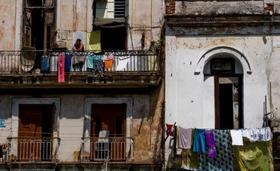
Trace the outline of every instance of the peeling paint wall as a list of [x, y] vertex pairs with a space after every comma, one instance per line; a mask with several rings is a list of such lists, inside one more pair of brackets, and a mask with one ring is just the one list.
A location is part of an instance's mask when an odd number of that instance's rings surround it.
[[[242, 64], [244, 70], [243, 77], [243, 102], [244, 128], [251, 128], [262, 127], [264, 113], [273, 112], [273, 123], [274, 131], [279, 131], [280, 111], [279, 112], [280, 102], [280, 83], [279, 79], [280, 67], [279, 57], [280, 47], [280, 35], [230, 35], [222, 34], [216, 36], [210, 33], [211, 36], [203, 35], [196, 35], [196, 31], [200, 28], [194, 29], [189, 33], [187, 28], [173, 28], [167, 27], [166, 34], [166, 61], [165, 65], [166, 69], [166, 108], [165, 119], [166, 123], [172, 123], [176, 122], [178, 126], [186, 128], [215, 128], [215, 109], [214, 76], [204, 76], [203, 71], [197, 74], [196, 71], [199, 60], [205, 53], [211, 49], [224, 46], [233, 48], [242, 53], [250, 65], [253, 73], [248, 73], [245, 65]], [[169, 145], [170, 139], [167, 139], [165, 146], [165, 159], [168, 168], [173, 164], [171, 149]], [[203, 32], [207, 32], [206, 28]], [[204, 67], [205, 63], [202, 66]]]
[[21, 13], [22, 5], [21, 0], [1, 0], [0, 7], [1, 14], [0, 15], [0, 50], [4, 50], [19, 49], [20, 47], [20, 43], [21, 39], [19, 29], [20, 31], [21, 26], [21, 22], [18, 21], [17, 18], [21, 19], [22, 14]]
[[[128, 17], [127, 44], [127, 48], [131, 50], [138, 50], [142, 48], [141, 40], [144, 34], [144, 49], [149, 49], [151, 41], [158, 41], [160, 38], [161, 30], [163, 22], [163, 13], [164, 7], [163, 0], [143, 0], [139, 1], [135, 0], [127, 0], [128, 7]], [[58, 34], [62, 34], [64, 41], [66, 41], [67, 48], [71, 48], [73, 40], [72, 39], [72, 32], [77, 31], [83, 31], [88, 32], [92, 31], [93, 11], [92, 12], [93, 4], [93, 0], [70, 0], [68, 1], [58, 0], [57, 7], [57, 26]]]
[[[163, 22], [163, 0], [144, 0], [140, 1], [134, 0], [130, 0], [127, 2], [128, 6], [128, 21], [127, 44], [127, 48], [133, 50], [138, 50], [142, 48], [141, 40], [144, 34], [144, 48], [148, 49], [151, 41], [156, 41], [160, 39], [161, 29]], [[58, 1], [57, 13], [58, 11], [57, 22], [57, 26], [58, 34], [66, 35], [63, 38], [66, 43], [67, 48], [71, 48], [73, 40], [72, 39], [72, 33], [75, 31], [83, 31], [88, 32], [92, 31], [92, 22], [93, 20], [92, 15], [93, 13], [92, 8], [93, 0], [85, 1], [87, 0], [76, 0], [64, 1]]]
[[[161, 160], [160, 156], [161, 152], [160, 146], [161, 136], [161, 105], [163, 101], [163, 89], [161, 89], [158, 94], [153, 96], [145, 95], [119, 95], [118, 98], [121, 97], [131, 98], [133, 103], [132, 108], [131, 127], [126, 128], [130, 130], [130, 136], [134, 139], [133, 154], [129, 161], [136, 163], [150, 163]], [[61, 139], [61, 142], [58, 153], [58, 157], [59, 161], [72, 162], [78, 160], [74, 153], [80, 151], [84, 128], [85, 105], [85, 101], [87, 98], [98, 97], [103, 97], [99, 95], [58, 95], [54, 96], [43, 96], [42, 98], [60, 98], [60, 108], [58, 126], [58, 134]], [[6, 127], [4, 128], [0, 128], [0, 143], [8, 143], [7, 137], [12, 136], [11, 128], [12, 104], [12, 100], [16, 98], [28, 98], [29, 96], [8, 96], [1, 96], [0, 105], [1, 112], [0, 113], [1, 119], [5, 119]], [[150, 104], [151, 100], [154, 104]]]
[[276, 90], [280, 88], [276, 79], [276, 73], [278, 73], [279, 64], [276, 60], [277, 52], [279, 48], [279, 36], [252, 36], [248, 37], [244, 36], [202, 37], [176, 37], [175, 35], [166, 37], [167, 44], [166, 49], [167, 54], [166, 69], [167, 86], [166, 95], [166, 121], [171, 123], [175, 121], [179, 124], [191, 127], [214, 128], [214, 82], [213, 77], [208, 78], [204, 78], [203, 73], [196, 75], [194, 74], [197, 63], [204, 53], [213, 48], [221, 46], [226, 46], [231, 47], [243, 53], [250, 63], [252, 70], [252, 74], [244, 73], [244, 127], [261, 127], [264, 110], [263, 104], [265, 100], [265, 97], [269, 97], [268, 86], [270, 81], [272, 81], [272, 99], [272, 103], [277, 109], [279, 104], [279, 96]]
[[129, 0], [129, 15], [128, 42], [128, 49], [133, 49], [137, 50], [141, 49], [141, 39], [144, 34], [144, 44], [144, 48], [147, 49], [150, 47], [150, 41], [158, 41], [160, 38], [161, 30], [163, 22], [163, 17], [164, 7], [163, 0]]
[[[79, 31], [84, 32], [91, 32], [92, 30], [93, 18], [93, 0], [68, 0], [66, 1], [60, 0], [57, 1], [56, 18], [56, 24], [57, 36], [56, 41], [63, 46], [65, 46], [65, 44], [68, 49], [71, 49], [73, 45], [73, 32]], [[85, 44], [88, 42], [82, 42]]]
[[270, 102], [268, 108], [270, 108], [270, 113], [271, 111], [273, 115], [271, 119], [272, 119], [272, 126], [274, 127], [274, 131], [276, 132], [280, 132], [280, 84], [280, 75], [279, 77], [280, 69], [280, 62], [279, 58], [280, 46], [280, 38], [278, 37], [273, 37], [272, 42], [273, 46], [271, 48], [271, 54], [269, 60], [267, 64], [266, 73], [268, 77], [270, 84], [268, 85], [269, 99], [268, 101]]
[[[142, 48], [142, 40], [144, 36], [144, 49], [149, 49], [151, 41], [158, 41], [160, 38], [161, 30], [163, 22], [163, 13], [164, 7], [163, 0], [144, 0], [140, 1], [134, 0], [127, 0], [128, 7], [128, 20], [127, 43], [128, 49], [132, 49], [138, 50]], [[56, 0], [56, 42], [58, 45], [65, 46], [69, 49], [71, 49], [73, 45], [73, 32], [79, 31], [84, 32], [91, 32], [93, 29], [93, 4], [94, 0]], [[2, 0], [0, 4], [1, 13], [0, 16], [0, 50], [12, 50], [21, 48], [21, 44], [23, 4], [24, 0]], [[85, 45], [88, 42], [84, 42]]]

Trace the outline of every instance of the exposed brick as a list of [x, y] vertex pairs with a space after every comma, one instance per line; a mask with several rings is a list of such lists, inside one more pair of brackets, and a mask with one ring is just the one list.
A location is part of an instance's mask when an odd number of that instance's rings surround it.
[[166, 15], [171, 15], [175, 13], [175, 7], [176, 3], [175, 0], [167, 0], [166, 3]]

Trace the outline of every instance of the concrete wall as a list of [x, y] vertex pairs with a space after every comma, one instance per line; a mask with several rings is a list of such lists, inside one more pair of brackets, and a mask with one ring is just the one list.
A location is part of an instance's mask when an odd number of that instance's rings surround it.
[[[143, 0], [139, 1], [135, 0], [127, 0], [128, 8], [128, 22], [127, 45], [128, 49], [135, 50], [141, 49], [141, 41], [143, 33], [145, 46], [143, 48], [148, 49], [150, 45], [150, 41], [158, 41], [160, 38], [161, 30], [163, 22], [163, 13], [164, 7], [163, 0]], [[92, 16], [93, 12], [92, 9], [92, 5], [94, 0], [78, 0], [72, 0], [68, 1], [58, 0], [57, 3], [57, 26], [58, 34], [62, 34], [63, 40], [67, 42], [67, 48], [71, 48], [73, 40], [72, 39], [72, 33], [75, 31], [79, 31], [88, 32], [92, 31], [92, 24], [93, 19]], [[111, 14], [108, 13], [109, 8], [113, 8], [112, 3], [113, 1], [109, 0], [107, 6], [108, 10], [105, 11], [106, 15], [105, 18], [112, 18]], [[58, 38], [57, 41], [61, 41]]]
[[[127, 45], [128, 49], [135, 50], [141, 49], [141, 43], [142, 35], [144, 35], [144, 48], [148, 49], [150, 45], [150, 41], [158, 41], [160, 38], [161, 30], [163, 22], [163, 13], [164, 7], [163, 0], [143, 0], [139, 1], [135, 0], [128, 0], [128, 22]], [[93, 22], [92, 13], [92, 4], [94, 0], [88, 0], [90, 1], [82, 0], [72, 0], [68, 1], [58, 0], [57, 7], [57, 26], [58, 34], [67, 35], [65, 40], [68, 48], [72, 48], [72, 31], [83, 31], [88, 32], [92, 31], [92, 20]], [[112, 18], [111, 14], [109, 14], [108, 10], [113, 7], [112, 4], [113, 1], [108, 1], [106, 13], [105, 18]], [[59, 39], [56, 40], [59, 41]]]
[[[199, 59], [209, 50], [216, 47], [225, 46], [233, 48], [242, 53], [247, 59], [253, 73], [247, 73], [248, 67], [246, 63], [243, 63], [244, 75], [243, 83], [244, 117], [244, 128], [262, 127], [265, 97], [267, 97], [267, 105], [268, 111], [279, 109], [279, 95], [277, 91], [279, 88], [279, 81], [276, 80], [276, 73], [278, 73], [279, 64], [276, 59], [277, 53], [280, 47], [279, 36], [221, 36], [217, 37], [213, 36], [177, 36], [173, 29], [167, 29], [166, 44], [166, 123], [172, 123], [177, 122], [177, 124], [183, 127], [198, 128], [215, 128], [214, 91], [214, 82], [213, 77], [205, 77], [203, 73], [195, 74]], [[273, 109], [269, 109], [269, 105], [270, 101], [268, 97], [272, 98]], [[270, 81], [272, 81], [272, 93], [270, 97], [269, 88]]]
[[[56, 19], [56, 24], [57, 36], [56, 41], [59, 42], [64, 42], [61, 44], [66, 45], [67, 49], [71, 49], [75, 40], [73, 40], [73, 32], [79, 31], [84, 32], [91, 32], [92, 30], [93, 18], [93, 10], [92, 12], [93, 6], [93, 0], [70, 0], [66, 1], [62, 0], [57, 0]], [[83, 43], [86, 44], [85, 40]]]
[[22, 15], [22, 1], [20, 0], [1, 0], [0, 5], [0, 12], [1, 10], [0, 19], [0, 50], [4, 50], [19, 49], [21, 44], [21, 31], [21, 24], [20, 20]]
[[129, 0], [129, 20], [128, 41], [128, 48], [131, 49], [141, 49], [141, 39], [143, 34], [145, 38], [145, 49], [148, 49], [150, 45], [150, 41], [156, 41], [160, 40], [161, 29], [162, 27], [163, 21], [164, 5], [163, 0]]
[[[148, 95], [120, 95], [112, 97], [106, 97], [111, 99], [116, 102], [121, 98], [131, 99], [131, 117], [127, 117], [127, 123], [130, 122], [130, 127], [127, 127], [126, 130], [134, 140], [132, 157], [129, 158], [129, 161], [137, 163], [151, 163], [160, 160], [159, 154], [161, 154], [160, 144], [161, 140], [161, 110], [159, 111], [163, 101], [163, 89], [161, 89], [159, 95], [150, 96]], [[60, 103], [57, 107], [59, 114], [59, 119], [57, 123], [57, 128], [58, 135], [61, 139], [61, 143], [59, 148], [58, 155], [59, 161], [64, 162], [72, 162], [77, 160], [74, 155], [75, 151], [80, 151], [81, 145], [81, 139], [83, 136], [84, 130], [85, 110], [85, 101], [88, 99], [102, 99], [104, 97], [99, 95], [56, 95], [54, 96], [43, 96], [41, 100], [36, 99], [36, 103], [40, 101], [44, 102], [44, 98], [59, 99]], [[0, 105], [0, 119], [4, 119], [6, 124], [6, 128], [0, 128], [0, 143], [7, 143], [7, 137], [11, 137], [13, 134], [16, 138], [17, 132], [17, 128], [12, 129], [12, 125], [16, 127], [14, 122], [18, 122], [18, 117], [13, 115], [13, 125], [11, 121], [13, 106], [12, 104], [15, 99], [20, 99], [20, 101], [27, 101], [31, 99], [35, 99], [28, 96], [14, 96], [8, 95], [6, 96], [1, 96]]]
[[[271, 112], [273, 130], [279, 132], [280, 114], [279, 110], [280, 104], [280, 96], [279, 92], [280, 86], [279, 75], [280, 61], [279, 63], [280, 41], [280, 35], [269, 36], [262, 34], [258, 35], [254, 34], [248, 35], [244, 34], [240, 35], [236, 34], [228, 35], [226, 31], [221, 34], [217, 31], [213, 32], [210, 31], [211, 36], [200, 35], [196, 35], [198, 29], [193, 29], [191, 33], [189, 28], [175, 28], [167, 27], [166, 32], [166, 61], [165, 65], [166, 69], [165, 78], [166, 79], [165, 104], [165, 123], [172, 123], [176, 122], [178, 126], [186, 128], [215, 128], [215, 113], [214, 80], [213, 76], [208, 77], [203, 75], [203, 68], [208, 60], [203, 60], [203, 55], [206, 58], [211, 57], [206, 52], [214, 48], [223, 47], [223, 46], [232, 48], [238, 51], [245, 56], [241, 58], [237, 58], [241, 62], [243, 69], [243, 87], [244, 127], [249, 128], [262, 127], [264, 113]], [[165, 144], [165, 164], [167, 168], [177, 167], [181, 167], [181, 162], [174, 157], [173, 151], [170, 145], [173, 141], [169, 137]], [[203, 28], [200, 33], [206, 33], [210, 30]], [[248, 63], [242, 61], [246, 58]], [[250, 29], [244, 27], [248, 32]], [[265, 99], [267, 102], [265, 108]], [[217, 33], [219, 35], [212, 35]], [[251, 71], [248, 65], [250, 65]]]
[[[163, 23], [163, 13], [164, 7], [163, 0], [143, 0], [139, 1], [135, 0], [130, 0], [127, 2], [128, 6], [128, 22], [127, 45], [128, 49], [133, 49], [137, 50], [141, 49], [141, 43], [142, 35], [144, 35], [144, 48], [148, 49], [150, 45], [150, 41], [157, 41], [160, 39], [161, 27]], [[93, 29], [92, 25], [93, 23], [93, 0], [57, 0], [56, 15], [56, 40], [58, 44], [66, 45], [67, 49], [71, 49], [73, 45], [73, 32], [79, 31], [84, 32], [91, 32]], [[0, 50], [7, 50], [20, 49], [21, 47], [23, 3], [24, 0], [2, 0], [0, 3], [0, 8], [2, 12], [0, 15], [0, 20], [1, 24], [0, 29]], [[112, 18], [110, 15], [105, 18]]]
[[279, 1], [266, 0], [254, 1], [242, 1], [238, 0], [234, 1], [202, 1], [198, 0], [190, 1], [182, 1], [170, 0], [166, 0], [166, 12], [169, 16], [174, 14], [179, 15], [201, 16], [218, 15], [250, 15], [269, 14], [267, 15], [279, 14], [280, 9], [280, 5]]
[[274, 46], [271, 49], [271, 55], [267, 66], [266, 71], [270, 84], [268, 88], [269, 93], [269, 97], [271, 97], [269, 106], [270, 110], [271, 113], [272, 111], [272, 126], [274, 127], [274, 131], [276, 132], [280, 132], [280, 84], [280, 75], [279, 77], [280, 69], [280, 62], [279, 58], [280, 46], [280, 39], [279, 37], [275, 37], [271, 40]]

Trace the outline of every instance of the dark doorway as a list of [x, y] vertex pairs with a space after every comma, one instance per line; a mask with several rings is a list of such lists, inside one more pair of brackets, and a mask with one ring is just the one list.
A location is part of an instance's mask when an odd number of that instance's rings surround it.
[[31, 43], [32, 47], [36, 47], [34, 48], [38, 50], [43, 50], [44, 48], [44, 41], [45, 43], [44, 36], [44, 13], [42, 9], [33, 9], [32, 12], [32, 23], [33, 23], [31, 27], [32, 34], [31, 39]]
[[93, 136], [98, 136], [99, 131], [103, 130], [102, 129], [102, 125], [108, 129], [110, 137], [111, 136], [125, 136], [125, 129], [126, 109], [126, 104], [93, 104], [92, 107], [92, 130]]
[[19, 105], [19, 120], [18, 143], [18, 160], [24, 161], [31, 160], [51, 160], [52, 143], [53, 117], [53, 105]]
[[233, 99], [232, 84], [220, 84], [219, 87], [219, 92], [220, 114], [221, 112], [220, 121], [220, 127], [226, 129], [232, 129], [233, 127]]
[[243, 127], [243, 123], [242, 92], [242, 77], [241, 75], [237, 76], [229, 76], [223, 75], [225, 76], [215, 76], [215, 116], [215, 127], [218, 129], [234, 129], [241, 128]]
[[126, 48], [126, 27], [119, 27], [115, 28], [102, 28], [101, 33], [101, 46], [102, 50], [125, 50]]

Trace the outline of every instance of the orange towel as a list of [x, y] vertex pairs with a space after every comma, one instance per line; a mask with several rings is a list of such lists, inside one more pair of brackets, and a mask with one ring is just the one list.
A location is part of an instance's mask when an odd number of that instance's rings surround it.
[[112, 69], [113, 65], [113, 60], [106, 60], [104, 61], [105, 67], [105, 69]]

